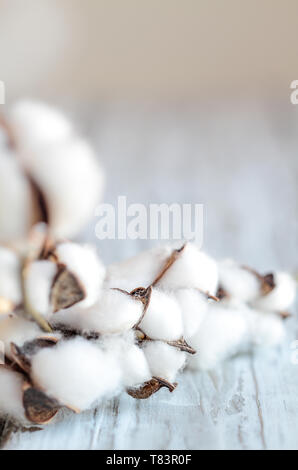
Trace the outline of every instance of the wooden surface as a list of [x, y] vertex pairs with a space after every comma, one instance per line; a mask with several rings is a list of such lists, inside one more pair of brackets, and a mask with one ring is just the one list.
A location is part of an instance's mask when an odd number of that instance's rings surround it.
[[[236, 108], [219, 106], [211, 111], [190, 109], [163, 110], [112, 106], [92, 112], [74, 110], [78, 120], [83, 120], [86, 131], [96, 144], [108, 174], [106, 201], [114, 204], [118, 195], [127, 195], [129, 202], [193, 202], [205, 204], [205, 234], [204, 248], [216, 257], [232, 256], [243, 263], [252, 265], [261, 270], [280, 268], [298, 272], [297, 250], [298, 236], [297, 210], [298, 144], [298, 110], [286, 101], [281, 107], [248, 105]], [[264, 355], [237, 357], [210, 373], [192, 373], [188, 371], [180, 376], [178, 389], [173, 393], [163, 390], [147, 401], [137, 401], [124, 394], [81, 416], [70, 415], [41, 431], [33, 433], [16, 432], [6, 445], [6, 449], [298, 449], [298, 366], [291, 362], [291, 342], [298, 337], [298, 323], [295, 317], [287, 322], [288, 337], [281, 349]], [[109, 262], [126, 257], [148, 246], [154, 245], [154, 241], [110, 240], [96, 244], [105, 261]], [[96, 242], [94, 232], [95, 218], [82, 237], [87, 240]]]

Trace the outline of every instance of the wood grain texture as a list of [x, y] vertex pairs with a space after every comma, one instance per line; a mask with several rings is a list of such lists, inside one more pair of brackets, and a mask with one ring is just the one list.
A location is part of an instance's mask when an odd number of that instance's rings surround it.
[[[289, 104], [279, 108], [249, 105], [236, 109], [226, 106], [210, 111], [193, 109], [189, 110], [128, 109], [123, 106], [108, 107], [99, 112], [85, 113], [85, 127], [95, 142], [107, 170], [108, 178], [106, 202], [116, 203], [117, 195], [127, 195], [128, 202], [190, 202], [205, 203], [205, 248], [216, 257], [231, 256], [262, 271], [278, 268], [298, 272], [297, 256], [298, 240], [297, 208], [298, 194], [298, 110]], [[15, 432], [6, 445], [8, 449], [298, 449], [298, 367], [291, 363], [291, 342], [298, 338], [298, 320], [294, 317], [287, 322], [288, 337], [281, 349], [252, 356], [240, 356], [229, 361], [214, 371], [207, 373], [193, 373], [188, 371], [179, 378], [179, 386], [173, 394], [164, 389], [146, 401], [137, 401], [125, 394], [79, 416], [69, 413], [41, 431], [34, 433]], [[105, 261], [109, 262], [129, 256], [146, 247], [155, 245], [155, 241], [97, 241], [95, 235], [95, 218], [82, 236], [85, 240], [96, 242]]]

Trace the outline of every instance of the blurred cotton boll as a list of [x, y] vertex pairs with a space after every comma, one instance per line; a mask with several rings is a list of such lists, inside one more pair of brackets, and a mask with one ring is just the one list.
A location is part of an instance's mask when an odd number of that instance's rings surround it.
[[8, 115], [4, 127], [7, 133], [7, 139], [1, 139], [0, 160], [0, 242], [16, 241], [27, 236], [29, 230], [33, 223], [41, 220], [48, 222], [52, 237], [67, 238], [76, 236], [82, 229], [92, 214], [103, 193], [104, 179], [103, 172], [97, 161], [95, 154], [87, 142], [76, 135], [71, 125], [63, 114], [44, 104], [36, 102], [25, 101], [16, 104]]

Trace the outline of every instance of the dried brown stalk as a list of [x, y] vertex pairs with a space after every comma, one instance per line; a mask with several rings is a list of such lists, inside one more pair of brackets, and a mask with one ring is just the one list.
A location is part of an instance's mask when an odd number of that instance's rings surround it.
[[260, 282], [262, 295], [266, 295], [270, 293], [276, 286], [275, 282], [274, 275], [273, 273], [269, 273], [265, 275], [260, 274], [255, 270], [248, 266], [242, 266], [242, 269], [246, 270], [255, 276]]
[[168, 388], [170, 392], [173, 392], [177, 386], [177, 384], [176, 383], [172, 384], [166, 380], [162, 379], [158, 377], [154, 377], [149, 381], [145, 382], [141, 387], [137, 388], [131, 388], [127, 389], [127, 393], [132, 397], [138, 399], [146, 399], [148, 398], [159, 391], [160, 389], [164, 387]]
[[152, 283], [151, 285], [152, 287], [156, 286], [166, 273], [179, 257], [184, 250], [186, 246], [186, 244], [184, 244], [181, 248], [177, 249], [176, 248], [168, 258], [165, 263], [165, 264], [160, 273]]
[[179, 339], [181, 340], [173, 341], [167, 341], [166, 343], [171, 346], [175, 347], [180, 350], [184, 352], [186, 352], [192, 355], [196, 354], [196, 350], [193, 348], [186, 342], [184, 338]]
[[138, 330], [138, 327], [144, 318], [145, 315], [148, 309], [150, 303], [152, 292], [152, 286], [147, 287], [149, 288], [139, 287], [135, 289], [130, 292], [127, 291], [119, 288], [111, 288], [111, 290], [114, 290], [122, 293], [134, 298], [135, 299], [142, 302], [143, 306], [143, 311], [141, 316], [137, 323], [136, 323], [133, 328]]
[[152, 292], [152, 288], [150, 285], [147, 289], [145, 288], [138, 288], [129, 293], [131, 294], [130, 295], [143, 303], [143, 311], [141, 316], [139, 320], [135, 326], [134, 325], [135, 330], [141, 323], [145, 316], [149, 306], [151, 298]]
[[153, 339], [148, 336], [138, 327], [137, 327], [136, 331], [136, 335], [139, 342], [141, 343], [144, 341], [160, 341], [164, 343], [174, 347], [180, 350], [181, 351], [186, 352], [193, 355], [196, 354], [196, 350], [189, 345], [185, 340], [184, 338], [175, 341], [157, 340]]
[[230, 297], [227, 291], [222, 288], [224, 287], [220, 286], [219, 286], [217, 291], [216, 296], [219, 300], [220, 301], [224, 299], [226, 299]]

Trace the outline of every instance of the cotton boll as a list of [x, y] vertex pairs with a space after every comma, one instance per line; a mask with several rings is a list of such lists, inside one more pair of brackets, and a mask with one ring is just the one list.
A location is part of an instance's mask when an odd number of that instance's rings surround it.
[[0, 415], [5, 416], [13, 417], [16, 421], [21, 422], [26, 421], [23, 404], [23, 397], [22, 388], [24, 381], [22, 375], [11, 370], [4, 366], [0, 366]]
[[153, 377], [158, 377], [166, 380], [170, 382], [174, 381], [178, 372], [184, 367], [186, 359], [186, 353], [178, 350], [178, 349], [163, 342], [157, 341], [146, 341], [143, 345], [143, 350], [149, 365], [150, 371]]
[[94, 248], [84, 245], [80, 245], [73, 243], [63, 243], [58, 245], [55, 251], [58, 257], [59, 263], [64, 264], [71, 273], [75, 275], [83, 287], [86, 295], [85, 299], [79, 303], [80, 307], [87, 308], [93, 305], [98, 300], [101, 293], [101, 290], [105, 275], [105, 267], [98, 257]]
[[20, 277], [21, 268], [20, 261], [16, 253], [8, 249], [0, 247], [0, 297], [9, 300], [15, 306], [21, 303], [22, 297], [22, 293]]
[[134, 387], [142, 384], [152, 378], [145, 355], [141, 348], [135, 344], [135, 335], [132, 331], [122, 336], [111, 336], [105, 339], [102, 346], [109, 355], [114, 355], [121, 368], [122, 374], [122, 382], [125, 387]]
[[28, 153], [30, 153], [41, 146], [47, 146], [63, 140], [72, 135], [72, 127], [64, 115], [55, 109], [43, 103], [31, 101], [20, 101], [12, 107], [9, 117], [9, 121], [19, 148]]
[[272, 291], [267, 294], [263, 296], [258, 298], [254, 303], [254, 307], [260, 310], [265, 310], [270, 311], [281, 312], [287, 310], [293, 303], [295, 299], [297, 286], [295, 280], [288, 274], [284, 272], [274, 273], [274, 278], [275, 286]]
[[195, 334], [204, 318], [208, 308], [208, 301], [205, 295], [195, 289], [179, 289], [175, 292], [175, 296], [179, 304], [182, 313], [183, 323], [183, 335], [186, 341]]
[[129, 259], [110, 265], [107, 269], [106, 283], [108, 287], [120, 288], [131, 291], [137, 287], [147, 287], [152, 284], [152, 283], [159, 274], [163, 266], [167, 259], [171, 254], [174, 249], [170, 246], [162, 246], [141, 253]]
[[132, 345], [124, 351], [121, 362], [121, 367], [123, 374], [123, 383], [125, 387], [134, 387], [143, 383], [151, 379], [151, 376], [147, 361], [143, 351], [136, 345]]
[[116, 392], [120, 386], [121, 380], [121, 369], [115, 360], [106, 353], [100, 350], [96, 345], [89, 341], [77, 337], [76, 339], [59, 342], [55, 347], [40, 350], [32, 359], [32, 376], [34, 383], [46, 391], [48, 395], [56, 399], [62, 404], [82, 411], [91, 407], [95, 402]]
[[27, 320], [21, 317], [13, 315], [7, 315], [3, 316], [0, 316], [0, 341], [4, 342], [5, 350], [5, 354], [9, 357], [11, 357], [10, 343], [12, 342], [21, 347], [25, 342], [34, 340], [39, 337], [50, 336], [57, 337], [57, 335], [50, 335], [47, 333], [45, 334], [38, 326], [35, 322]]
[[49, 214], [49, 221], [52, 234], [57, 238], [70, 238], [76, 235], [82, 228], [92, 215], [96, 205], [102, 195], [103, 185], [104, 179], [102, 171], [92, 150], [88, 144], [82, 139], [74, 138], [50, 146], [41, 152], [37, 152], [31, 160], [26, 162], [27, 168], [34, 180], [40, 188], [46, 200]]
[[149, 338], [158, 340], [173, 341], [180, 339], [183, 335], [183, 330], [182, 313], [178, 303], [174, 295], [156, 289], [152, 289], [151, 299], [145, 315], [139, 326], [140, 328]]
[[31, 263], [26, 272], [25, 286], [28, 303], [40, 314], [46, 316], [51, 313], [50, 294], [54, 278], [57, 272], [57, 268], [56, 264], [50, 261], [43, 260], [41, 261], [36, 261]]
[[224, 260], [218, 264], [219, 276], [219, 284], [228, 295], [232, 298], [236, 298], [243, 302], [250, 302], [257, 298], [260, 292], [261, 287], [260, 280], [250, 271], [245, 269], [238, 265], [232, 260]]
[[277, 315], [273, 313], [256, 311], [251, 310], [251, 311], [247, 318], [248, 322], [249, 332], [251, 345], [254, 347], [265, 348], [269, 348], [275, 347], [279, 345], [284, 341], [286, 334], [284, 321]]
[[14, 155], [5, 150], [0, 152], [0, 242], [11, 243], [12, 240], [20, 239], [27, 235], [30, 228], [32, 216], [32, 195], [30, 186]]
[[207, 255], [199, 250], [195, 245], [188, 243], [181, 252], [177, 259], [160, 280], [158, 284], [159, 287], [165, 289], [189, 288], [197, 288], [202, 290], [211, 294], [215, 294], [217, 289], [218, 279], [218, 274], [217, 265], [215, 261]]
[[214, 368], [221, 362], [233, 355], [242, 351], [243, 347], [247, 345], [248, 330], [247, 323], [245, 316], [245, 311], [231, 309], [216, 305], [210, 306], [207, 313], [198, 331], [191, 340], [191, 345], [197, 350], [197, 354], [189, 358], [190, 367], [194, 369], [206, 370]]
[[83, 310], [76, 307], [61, 311], [54, 315], [52, 325], [62, 324], [86, 332], [97, 332], [101, 334], [113, 334], [122, 333], [131, 329], [139, 320], [143, 311], [143, 304], [129, 295], [119, 291], [111, 289], [103, 290], [99, 301], [89, 309]]

